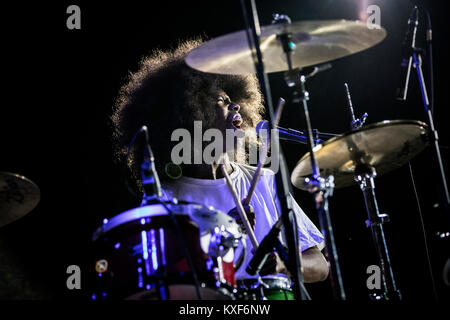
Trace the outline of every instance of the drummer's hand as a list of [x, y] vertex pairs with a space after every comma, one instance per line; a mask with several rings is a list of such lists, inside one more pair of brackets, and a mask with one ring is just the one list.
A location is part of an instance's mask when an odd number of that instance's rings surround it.
[[283, 273], [284, 274], [289, 275], [289, 274], [286, 267], [284, 263], [276, 252], [272, 252], [268, 257], [260, 272], [259, 273], [260, 276], [263, 276], [273, 274]]
[[[247, 216], [247, 218], [253, 230], [255, 230], [255, 226], [256, 222], [254, 208], [250, 205], [243, 205], [243, 207]], [[238, 224], [242, 227], [242, 228], [246, 233], [246, 229], [242, 220], [240, 216], [237, 208], [236, 207], [234, 208], [228, 212], [228, 215], [234, 218]], [[245, 199], [241, 201], [244, 203]]]

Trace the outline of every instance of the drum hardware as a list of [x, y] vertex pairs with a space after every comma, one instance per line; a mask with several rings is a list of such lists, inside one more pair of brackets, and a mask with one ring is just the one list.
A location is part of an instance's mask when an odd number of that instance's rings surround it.
[[[200, 283], [198, 277], [197, 271], [193, 261], [191, 253], [189, 249], [185, 244], [186, 240], [175, 216], [173, 211], [165, 205], [163, 201], [159, 201], [165, 208], [172, 223], [176, 230], [177, 239], [182, 246], [183, 251], [192, 274], [194, 284], [195, 284], [196, 297], [200, 300], [202, 300], [202, 296], [200, 290]], [[153, 159], [153, 156], [150, 152], [151, 158], [151, 169], [149, 173], [145, 173], [147, 169], [145, 163], [149, 162], [148, 160], [144, 160], [142, 173], [143, 177], [143, 184], [145, 179], [149, 179], [149, 183], [153, 186], [153, 190], [151, 189], [149, 190], [156, 192], [156, 199], [160, 199], [161, 193], [161, 189], [158, 178]], [[164, 294], [159, 297], [165, 300], [170, 297], [167, 287], [164, 287]], [[147, 193], [148, 189], [144, 187], [145, 191], [144, 198], [145, 203], [148, 203], [149, 198]], [[151, 151], [150, 146], [148, 143], [148, 137], [146, 136], [147, 145], [149, 150]], [[152, 180], [152, 178], [156, 178], [156, 180]], [[161, 290], [157, 291], [161, 293]]]
[[[345, 83], [351, 118], [351, 132], [334, 137], [327, 141], [313, 141], [319, 139], [319, 132], [311, 129], [307, 104], [309, 95], [305, 88], [306, 79], [314, 75], [323, 68], [316, 68], [312, 71], [298, 68], [328, 61], [364, 50], [383, 40], [386, 34], [384, 29], [369, 29], [357, 22], [343, 21], [321, 21], [294, 23], [285, 15], [274, 16], [274, 24], [260, 29], [254, 1], [251, 1], [252, 15], [247, 16], [244, 2], [241, 1], [246, 26], [246, 30], [214, 39], [193, 50], [186, 59], [187, 64], [200, 71], [226, 74], [237, 74], [254, 73], [251, 61], [252, 57], [269, 110], [270, 123], [274, 123], [269, 89], [265, 72], [285, 71], [286, 84], [293, 89], [293, 102], [299, 104], [303, 103], [307, 131], [305, 140], [309, 147], [309, 153], [300, 160], [291, 176], [292, 183], [299, 188], [314, 193], [322, 231], [326, 237], [327, 249], [332, 251], [330, 257], [335, 298], [345, 299], [328, 208], [328, 197], [332, 195], [334, 189], [358, 183], [365, 197], [367, 211], [369, 216], [366, 225], [371, 228], [381, 262], [386, 290], [385, 297], [400, 296], [394, 281], [382, 227], [389, 219], [388, 215], [379, 213], [374, 190], [374, 179], [377, 174], [383, 174], [402, 165], [406, 159], [410, 159], [422, 150], [427, 142], [426, 132], [427, 126], [416, 121], [387, 121], [369, 126], [364, 126], [367, 116], [367, 112], [359, 120], [355, 117], [348, 87]], [[233, 246], [233, 240], [229, 241], [221, 228], [215, 228], [211, 237], [216, 244], [211, 244], [209, 250], [220, 262]], [[277, 184], [283, 211], [283, 222], [291, 223], [292, 213], [286, 200], [288, 186], [285, 181], [286, 172], [281, 154], [281, 173], [277, 175]], [[305, 298], [305, 292], [300, 289], [302, 282], [302, 275], [297, 272], [294, 276], [294, 290], [296, 297]], [[413, 61], [420, 78], [422, 76], [420, 51], [413, 50]], [[290, 250], [297, 245], [290, 227], [285, 229]], [[290, 257], [288, 267], [291, 271], [302, 263], [299, 257]], [[225, 278], [223, 269], [216, 271], [221, 282]], [[427, 108], [426, 88], [422, 85], [423, 98]], [[430, 121], [430, 129], [437, 142], [437, 133]], [[384, 144], [387, 150], [379, 150], [380, 144]], [[384, 137], [395, 137], [392, 141]], [[279, 58], [285, 54], [286, 60]], [[261, 283], [259, 287], [268, 288]]]
[[[274, 72], [286, 70], [286, 83], [295, 89], [293, 96], [296, 103], [303, 102], [307, 129], [307, 138], [310, 149], [312, 167], [314, 168], [313, 179], [307, 180], [310, 184], [310, 190], [318, 192], [317, 203], [320, 212], [328, 211], [327, 198], [332, 192], [333, 183], [332, 179], [319, 179], [320, 175], [314, 160], [313, 147], [313, 136], [306, 103], [308, 96], [303, 84], [306, 78], [329, 66], [320, 67], [307, 74], [302, 74], [293, 68], [303, 67], [314, 65], [361, 51], [378, 43], [387, 35], [383, 28], [370, 30], [363, 23], [347, 21], [316, 21], [291, 23], [289, 17], [282, 15], [275, 15], [273, 25], [260, 28], [255, 2], [250, 0], [251, 13], [247, 14], [247, 7], [245, 1], [240, 1], [246, 29], [214, 39], [203, 44], [189, 53], [186, 59], [186, 63], [193, 68], [205, 72], [228, 74], [243, 74], [256, 72], [261, 85], [261, 89], [267, 104], [269, 119], [273, 128], [274, 117], [267, 75], [265, 72]], [[286, 179], [288, 175], [282, 152], [276, 142], [277, 150], [272, 150], [280, 155], [280, 168], [276, 175], [277, 191], [284, 215], [286, 236], [290, 252], [298, 252], [297, 242], [291, 221], [293, 217], [288, 198], [290, 191], [290, 186]], [[287, 266], [294, 278], [294, 291], [297, 298], [306, 299], [307, 293], [302, 289], [301, 260], [297, 255], [290, 258]], [[335, 290], [335, 295], [344, 298], [340, 275], [335, 275], [341, 288]], [[330, 219], [321, 219], [325, 223]], [[332, 246], [329, 238], [328, 247]], [[280, 58], [286, 54], [286, 59]], [[331, 256], [337, 258], [336, 254]]]
[[215, 227], [210, 240], [209, 250], [208, 251], [211, 255], [216, 256], [225, 256], [229, 252], [231, 248], [237, 248], [239, 243], [239, 239], [225, 229], [225, 226], [222, 225], [221, 227]]
[[[142, 299], [191, 299], [195, 298], [220, 299], [233, 299], [233, 292], [236, 286], [234, 264], [234, 249], [242, 238], [238, 226], [232, 218], [216, 210], [193, 204], [179, 203], [175, 198], [171, 203], [160, 200], [162, 192], [155, 166], [153, 153], [149, 144], [147, 126], [142, 126], [133, 138], [133, 142], [143, 132], [145, 138], [144, 159], [141, 168], [142, 181], [145, 191], [141, 206], [118, 215], [109, 220], [105, 219], [104, 224], [93, 234], [93, 241], [104, 247], [96, 253], [108, 254], [109, 259], [99, 257], [109, 265], [108, 269], [97, 273], [105, 282], [99, 287], [103, 290], [98, 296], [104, 298], [108, 290], [117, 298]], [[205, 276], [200, 284], [198, 272]], [[204, 238], [211, 243], [204, 245]], [[120, 260], [118, 250], [124, 256]], [[243, 261], [242, 255], [237, 261]], [[178, 224], [183, 223], [183, 230]], [[127, 245], [120, 245], [123, 241]], [[211, 254], [207, 260], [207, 253]]]
[[[421, 121], [401, 120], [382, 122], [364, 126], [331, 139], [322, 144], [315, 147], [314, 152], [319, 165], [325, 174], [332, 174], [335, 178], [336, 188], [341, 188], [358, 183], [364, 196], [368, 218], [366, 225], [371, 228], [373, 238], [383, 276], [384, 296], [374, 296], [375, 299], [401, 299], [401, 295], [396, 286], [383, 230], [383, 224], [389, 220], [389, 216], [379, 212], [375, 194], [375, 184], [374, 179], [376, 175], [384, 174], [403, 165], [423, 150], [428, 143], [427, 125]], [[297, 164], [291, 176], [292, 183], [299, 188], [305, 188], [303, 181], [311, 175], [310, 162], [308, 153]]]
[[[354, 175], [358, 161], [375, 168], [379, 177], [395, 169], [399, 168], [422, 151], [428, 145], [428, 127], [424, 122], [411, 120], [388, 120], [372, 124], [366, 125], [357, 130], [350, 131], [328, 140], [322, 144], [315, 146], [314, 152], [322, 173], [334, 175], [335, 189], [341, 189], [355, 184]], [[296, 188], [307, 190], [304, 180], [312, 175], [308, 152], [300, 159], [292, 172], [291, 181]]]
[[347, 83], [343, 83], [346, 91], [347, 101], [349, 109], [351, 120], [350, 126], [352, 130], [354, 130], [358, 129], [362, 126], [363, 126], [369, 114], [365, 113], [364, 113], [362, 117], [357, 119], [355, 117], [352, 101], [348, 85]]
[[19, 219], [27, 214], [36, 207], [40, 200], [40, 189], [33, 181], [19, 174], [7, 172], [0, 172], [0, 228]]
[[[287, 261], [286, 266], [294, 279], [294, 294], [297, 299], [303, 300], [310, 299], [309, 295], [303, 285], [303, 275], [301, 271], [301, 260], [299, 255], [298, 245], [296, 236], [293, 210], [292, 205], [289, 200], [289, 196], [291, 193], [291, 187], [287, 179], [288, 175], [287, 168], [282, 150], [278, 140], [276, 140], [273, 152], [279, 155], [279, 169], [275, 175], [276, 187], [276, 192], [280, 202], [281, 212], [281, 217], [285, 226], [285, 233], [288, 249], [291, 253]], [[275, 129], [278, 124], [272, 107], [271, 98], [270, 87], [267, 74], [266, 74], [261, 50], [260, 41], [261, 30], [260, 30], [255, 1], [250, 2], [252, 14], [247, 15], [245, 2], [241, 0], [241, 5], [245, 23], [248, 48], [253, 54], [253, 61], [267, 106], [271, 127]]]
[[[181, 243], [183, 251], [192, 274], [198, 300], [202, 300], [200, 289], [200, 284], [198, 278], [197, 271], [193, 262], [191, 254], [185, 244], [186, 243], [183, 234], [173, 213], [160, 199], [162, 195], [161, 187], [158, 175], [155, 166], [155, 159], [150, 145], [147, 126], [143, 125], [140, 129], [140, 132], [143, 133], [145, 139], [144, 150], [144, 158], [141, 167], [142, 184], [144, 189], [144, 194], [141, 206], [142, 205], [146, 205], [156, 201], [162, 204], [165, 208], [171, 221], [175, 228], [179, 243]], [[164, 293], [160, 298], [165, 298], [169, 296], [167, 288], [164, 288]], [[162, 292], [160, 289], [158, 292]]]
[[[93, 234], [93, 241], [97, 248], [95, 261], [107, 261], [107, 269], [96, 270], [94, 282], [96, 286], [95, 293], [97, 298], [114, 299], [156, 299], [160, 300], [173, 299], [198, 299], [191, 270], [181, 247], [187, 247], [192, 254], [194, 266], [199, 275], [199, 289], [202, 299], [235, 299], [234, 294], [236, 287], [234, 268], [234, 249], [242, 239], [238, 224], [232, 218], [220, 211], [197, 204], [184, 202], [172, 201], [164, 203], [142, 206], [129, 210], [104, 221], [103, 225]], [[172, 211], [182, 229], [186, 244], [179, 243], [177, 233], [166, 208]]]
[[[334, 181], [333, 176], [321, 177], [316, 159], [313, 150], [314, 145], [312, 129], [307, 102], [309, 99], [309, 94], [306, 90], [305, 83], [308, 76], [312, 76], [314, 74], [304, 74], [300, 68], [294, 69], [292, 59], [292, 53], [297, 46], [292, 42], [292, 34], [288, 27], [291, 23], [289, 17], [282, 15], [276, 15], [274, 18], [274, 24], [282, 26], [283, 31], [276, 37], [281, 43], [286, 59], [288, 70], [285, 74], [285, 80], [288, 87], [292, 88], [292, 102], [300, 107], [303, 106], [303, 110], [306, 132], [308, 148], [311, 154], [310, 161], [313, 175], [304, 181], [307, 186], [309, 192], [315, 195], [316, 209], [317, 209], [321, 231], [325, 238], [326, 248], [330, 262], [331, 270], [331, 274], [330, 278], [335, 300], [346, 300], [343, 284], [331, 222], [328, 203], [328, 197], [333, 195]], [[329, 68], [323, 68], [324, 71]]]
[[[389, 216], [386, 214], [380, 214], [375, 194], [375, 184], [374, 179], [376, 176], [376, 171], [374, 167], [359, 163], [355, 169], [355, 181], [359, 184], [360, 188], [363, 193], [367, 212], [369, 219], [365, 221], [366, 227], [371, 229], [372, 237], [374, 241], [382, 274], [382, 279], [384, 291], [383, 295], [375, 293], [368, 296], [373, 300], [389, 299], [392, 298], [397, 300], [401, 300], [401, 294], [396, 285], [387, 246], [383, 228], [383, 223], [389, 222]], [[355, 119], [353, 107], [350, 92], [347, 83], [344, 83], [346, 91], [348, 104], [352, 120], [350, 126], [352, 130], [357, 130], [362, 127], [367, 117], [365, 112], [361, 119]], [[357, 153], [358, 148], [351, 144], [350, 148]]]
[[355, 180], [359, 184], [360, 188], [363, 193], [367, 212], [368, 214], [368, 220], [366, 220], [366, 226], [370, 228], [376, 249], [380, 266], [384, 291], [383, 296], [375, 294], [370, 296], [373, 299], [378, 300], [382, 299], [389, 300], [389, 299], [398, 300], [402, 299], [401, 294], [396, 285], [390, 259], [382, 224], [389, 221], [389, 216], [386, 214], [380, 214], [375, 193], [375, 184], [374, 179], [376, 176], [376, 171], [374, 167], [363, 165], [359, 165], [355, 170]]
[[[234, 250], [237, 248], [242, 237], [237, 237], [230, 232], [226, 230], [225, 226], [221, 224], [221, 227], [214, 227], [214, 229], [211, 233], [211, 238], [209, 242], [208, 253], [211, 256], [217, 258], [217, 265], [214, 269], [217, 281], [219, 281], [218, 286], [225, 284], [231, 284], [234, 288], [236, 285], [236, 281], [233, 273], [238, 270], [241, 263], [238, 263], [238, 266], [233, 265], [234, 259]], [[243, 250], [240, 257], [237, 260], [242, 262], [247, 250]], [[229, 274], [226, 279], [225, 274], [227, 271]], [[240, 242], [244, 243], [245, 240]]]

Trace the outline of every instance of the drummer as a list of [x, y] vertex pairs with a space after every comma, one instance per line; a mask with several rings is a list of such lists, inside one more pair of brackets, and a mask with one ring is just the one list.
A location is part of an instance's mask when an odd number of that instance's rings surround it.
[[[173, 149], [179, 142], [172, 139], [173, 132], [177, 129], [185, 129], [194, 136], [200, 122], [202, 134], [209, 129], [219, 129], [226, 137], [226, 129], [245, 133], [247, 146], [254, 141], [255, 127], [262, 118], [263, 102], [257, 79], [254, 75], [220, 75], [203, 73], [190, 68], [185, 64], [184, 59], [189, 51], [201, 44], [199, 40], [184, 41], [174, 50], [156, 51], [141, 61], [138, 71], [131, 73], [121, 89], [117, 98], [112, 117], [114, 128], [114, 137], [117, 147], [117, 156], [123, 160], [132, 137], [143, 124], [149, 128], [150, 143], [155, 156], [156, 165], [163, 189], [163, 197], [168, 200], [174, 198], [181, 200], [203, 204], [236, 216], [235, 203], [218, 164], [223, 163], [240, 198], [244, 200], [249, 190], [255, 167], [246, 164], [246, 154], [234, 149], [237, 145], [224, 143], [223, 153], [213, 155], [217, 161], [206, 163], [202, 157], [200, 163], [193, 161], [198, 159], [198, 151], [202, 156], [205, 143], [193, 143], [190, 145], [203, 150], [192, 150], [191, 154], [183, 155], [185, 159], [191, 160], [178, 164], [173, 158]], [[304, 281], [309, 283], [326, 280], [329, 270], [328, 264], [321, 251], [324, 245], [322, 235], [294, 200], [292, 198], [298, 227], [299, 246], [301, 251]], [[274, 172], [264, 168], [249, 206], [244, 207], [254, 230], [256, 238], [260, 243], [280, 215], [280, 205], [276, 194]], [[277, 254], [271, 254], [259, 275], [288, 274], [285, 266]], [[143, 192], [139, 177], [142, 158], [141, 152], [131, 153], [128, 165], [135, 179], [136, 186]], [[241, 268], [236, 273], [236, 279], [254, 278], [244, 271], [252, 257], [251, 250], [247, 250], [247, 254]], [[247, 247], [252, 247], [249, 241]]]

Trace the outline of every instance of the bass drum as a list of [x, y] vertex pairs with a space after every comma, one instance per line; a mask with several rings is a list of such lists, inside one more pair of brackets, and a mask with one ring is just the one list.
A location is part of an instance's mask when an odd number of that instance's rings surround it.
[[[226, 300], [235, 299], [234, 294], [236, 287], [234, 268], [234, 248], [221, 248], [222, 256], [207, 254], [213, 249], [210, 242], [213, 230], [225, 233], [239, 241], [241, 237], [238, 226], [233, 219], [220, 211], [197, 204], [169, 202], [167, 203], [142, 206], [122, 213], [109, 220], [104, 220], [102, 226], [93, 234], [95, 270], [93, 282], [92, 299], [183, 300], [195, 300], [199, 299], [214, 300]], [[185, 254], [186, 249], [189, 253], [198, 278], [199, 288], [196, 288], [193, 274]], [[176, 219], [178, 227], [172, 222]], [[173, 214], [173, 218], [169, 214], [169, 210]]]

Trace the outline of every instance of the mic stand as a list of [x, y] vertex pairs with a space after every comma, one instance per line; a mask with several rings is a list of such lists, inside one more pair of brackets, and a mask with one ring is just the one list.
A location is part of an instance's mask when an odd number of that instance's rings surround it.
[[[162, 194], [161, 185], [155, 166], [155, 158], [150, 145], [148, 133], [148, 129], [144, 124], [139, 131], [144, 133], [145, 142], [144, 149], [144, 159], [141, 166], [141, 173], [142, 183], [144, 190], [144, 194], [141, 206], [146, 206], [155, 203], [161, 204], [166, 210], [168, 215], [172, 222], [181, 245], [182, 245], [185, 256], [192, 275], [196, 293], [198, 299], [202, 301], [202, 298], [198, 276], [193, 261], [182, 232], [174, 213], [161, 198]], [[162, 300], [166, 300], [170, 298], [167, 280], [157, 282], [156, 286], [158, 294], [158, 298]]]
[[158, 202], [162, 194], [161, 190], [161, 186], [159, 178], [156, 172], [155, 163], [155, 159], [149, 142], [148, 131], [147, 127], [143, 126], [140, 130], [144, 135], [145, 140], [144, 151], [144, 159], [141, 166], [141, 173], [142, 183], [144, 190], [144, 194], [143, 199], [141, 205], [147, 205], [154, 202]]
[[[292, 277], [293, 283], [293, 291], [295, 299], [300, 300], [307, 300], [309, 296], [303, 284], [303, 278], [300, 253], [296, 235], [297, 234], [295, 218], [291, 201], [291, 186], [287, 168], [283, 154], [279, 143], [278, 134], [274, 133], [274, 154], [278, 154], [279, 158], [279, 169], [275, 174], [277, 195], [280, 202], [281, 210], [281, 218], [283, 222], [286, 239], [289, 255], [286, 266]], [[247, 34], [248, 45], [251, 50], [254, 63], [258, 78], [261, 85], [261, 90], [264, 96], [268, 111], [271, 128], [274, 129], [273, 124], [274, 115], [269, 83], [267, 75], [264, 70], [259, 42], [260, 29], [258, 17], [254, 0], [249, 1], [251, 8], [251, 14], [247, 15], [246, 0], [241, 0], [241, 6]]]
[[439, 146], [439, 140], [438, 133], [434, 126], [432, 111], [429, 107], [429, 101], [425, 82], [422, 69], [422, 59], [421, 55], [422, 49], [414, 47], [411, 48], [412, 51], [413, 65], [416, 70], [420, 86], [424, 108], [426, 113], [427, 119], [431, 134], [434, 144], [434, 149], [438, 164], [444, 194], [445, 200], [445, 206], [448, 211], [449, 203], [450, 205], [450, 200], [448, 188], [440, 151]]
[[[253, 257], [246, 268], [246, 272], [252, 275], [258, 274], [264, 265], [270, 253], [275, 249], [278, 251], [280, 243], [278, 238], [283, 222], [281, 218], [272, 226], [270, 231], [266, 235], [255, 252]], [[280, 256], [284, 261], [284, 257], [288, 262], [288, 258], [284, 251], [280, 252]]]
[[[289, 262], [289, 256], [285, 248], [278, 238], [281, 228], [283, 224], [283, 220], [281, 216], [276, 223], [272, 227], [268, 234], [264, 238], [261, 242], [253, 257], [246, 268], [246, 272], [252, 275], [258, 274], [263, 267], [266, 261], [269, 256], [273, 251], [277, 252], [281, 260], [284, 262], [286, 267]], [[308, 300], [310, 300], [310, 297], [305, 288], [303, 284], [304, 283], [300, 283], [301, 287], [305, 294]]]
[[[312, 172], [312, 177], [305, 179], [310, 193], [315, 193], [315, 198], [316, 206], [318, 213], [321, 231], [325, 237], [326, 243], [326, 248], [331, 267], [331, 271], [330, 278], [335, 300], [346, 300], [343, 284], [331, 221], [329, 213], [328, 197], [332, 195], [334, 187], [334, 176], [320, 177], [319, 169], [313, 148], [314, 146], [312, 128], [310, 120], [307, 102], [309, 95], [305, 88], [306, 78], [314, 75], [314, 73], [304, 76], [299, 68], [293, 69], [291, 58], [291, 53], [296, 47], [295, 43], [291, 40], [293, 34], [285, 32], [278, 35], [277, 38], [281, 43], [286, 56], [288, 70], [285, 74], [285, 78], [287, 85], [293, 89], [293, 103], [299, 104], [303, 104], [303, 110], [305, 118], [308, 147], [310, 155]], [[292, 22], [286, 15], [281, 15], [275, 14], [273, 23], [288, 25]]]
[[[414, 28], [412, 34], [412, 40], [407, 50], [409, 56], [406, 73], [406, 81], [403, 89], [400, 90], [399, 100], [405, 100], [406, 98], [409, 83], [411, 64], [416, 69], [427, 120], [430, 130], [431, 136], [433, 140], [435, 154], [438, 165], [443, 191], [443, 195], [445, 199], [445, 208], [447, 212], [450, 204], [450, 198], [444, 169], [439, 147], [439, 139], [437, 130], [435, 130], [432, 111], [430, 108], [430, 103], [428, 96], [426, 85], [422, 69], [422, 60], [421, 53], [425, 52], [424, 50], [415, 46], [417, 29], [419, 22], [418, 7], [415, 6], [409, 19], [408, 24], [414, 23]], [[431, 45], [432, 37], [431, 22], [429, 12], [422, 7], [426, 11], [428, 21], [427, 32], [427, 41], [430, 66], [429, 66], [431, 90], [432, 104], [434, 104], [434, 91], [432, 73], [433, 75], [432, 64], [432, 56]], [[406, 59], [401, 63], [406, 65]]]

